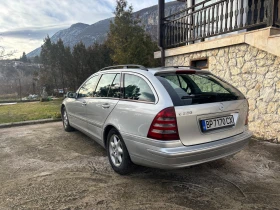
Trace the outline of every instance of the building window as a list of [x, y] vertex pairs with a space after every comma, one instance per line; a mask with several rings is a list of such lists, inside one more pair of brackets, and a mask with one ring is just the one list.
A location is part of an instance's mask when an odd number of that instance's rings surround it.
[[193, 60], [191, 62], [191, 66], [203, 69], [207, 69], [208, 67], [208, 58], [203, 58], [199, 59]]

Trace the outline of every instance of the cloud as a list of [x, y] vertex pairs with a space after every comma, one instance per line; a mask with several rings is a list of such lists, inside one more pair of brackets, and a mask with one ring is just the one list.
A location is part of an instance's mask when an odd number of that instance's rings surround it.
[[61, 0], [59, 1], [55, 0], [49, 1], [51, 0], [27, 0], [23, 1], [17, 0], [11, 0], [7, 1], [1, 0], [0, 7], [1, 14], [0, 19], [0, 31], [13, 30], [11, 29], [30, 27], [40, 27], [48, 25], [63, 25], [67, 24], [70, 25], [77, 22], [92, 23], [112, 15], [113, 7], [109, 8], [110, 4], [102, 4], [97, 0]]
[[[116, 2], [115, 0], [35, 0], [8, 0], [10, 1], [0, 0], [0, 35], [8, 42], [0, 41], [0, 46], [3, 46], [7, 48], [13, 48], [21, 52], [24, 51], [28, 52], [40, 46], [44, 37], [48, 34], [51, 35], [60, 30], [66, 28], [75, 23], [80, 22], [88, 24], [92, 24], [100, 20], [114, 16], [112, 15], [115, 8]], [[133, 6], [135, 12], [146, 7], [152, 6], [157, 4], [157, 0], [142, 1], [136, 0], [128, 0], [128, 4]], [[30, 43], [28, 44], [22, 44], [24, 43]]]
[[64, 29], [68, 27], [68, 25], [64, 26], [60, 25], [59, 26], [55, 26], [37, 27], [33, 27], [21, 28], [14, 30], [3, 32], [0, 35], [0, 36], [5, 37], [17, 38], [34, 39], [40, 39], [48, 34], [50, 36], [51, 36], [58, 31]]

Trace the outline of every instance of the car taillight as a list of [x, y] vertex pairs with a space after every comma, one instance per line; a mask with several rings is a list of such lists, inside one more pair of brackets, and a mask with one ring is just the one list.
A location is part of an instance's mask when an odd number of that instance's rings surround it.
[[164, 109], [157, 114], [152, 123], [149, 130], [147, 137], [150, 138], [160, 140], [179, 140], [179, 137], [177, 124], [176, 115], [174, 107], [169, 107], [165, 109]]

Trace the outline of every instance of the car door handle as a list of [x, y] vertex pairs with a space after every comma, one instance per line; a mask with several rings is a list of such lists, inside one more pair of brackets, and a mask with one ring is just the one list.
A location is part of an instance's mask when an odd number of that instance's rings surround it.
[[101, 106], [104, 108], [109, 108], [111, 106], [107, 103], [106, 103]]
[[82, 106], [86, 106], [88, 104], [86, 102], [82, 102]]

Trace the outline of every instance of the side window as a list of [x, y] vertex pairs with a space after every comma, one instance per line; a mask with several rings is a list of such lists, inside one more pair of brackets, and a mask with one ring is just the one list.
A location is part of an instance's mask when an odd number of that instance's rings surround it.
[[120, 98], [120, 81], [121, 77], [120, 74], [117, 74], [114, 79], [113, 83], [111, 85], [108, 95], [108, 97], [119, 98]]
[[[103, 74], [97, 86], [96, 90], [94, 94], [95, 97], [116, 97], [113, 95], [119, 94], [120, 79], [120, 74]], [[118, 79], [119, 81], [117, 81]]]
[[140, 77], [135, 75], [125, 74], [124, 81], [124, 98], [127, 99], [137, 100], [142, 101], [155, 102], [155, 97], [151, 89], [145, 80]]
[[83, 85], [80, 89], [78, 93], [78, 97], [91, 97], [93, 96], [93, 92], [98, 81], [99, 77], [100, 76], [94, 76], [91, 78], [85, 83]]

